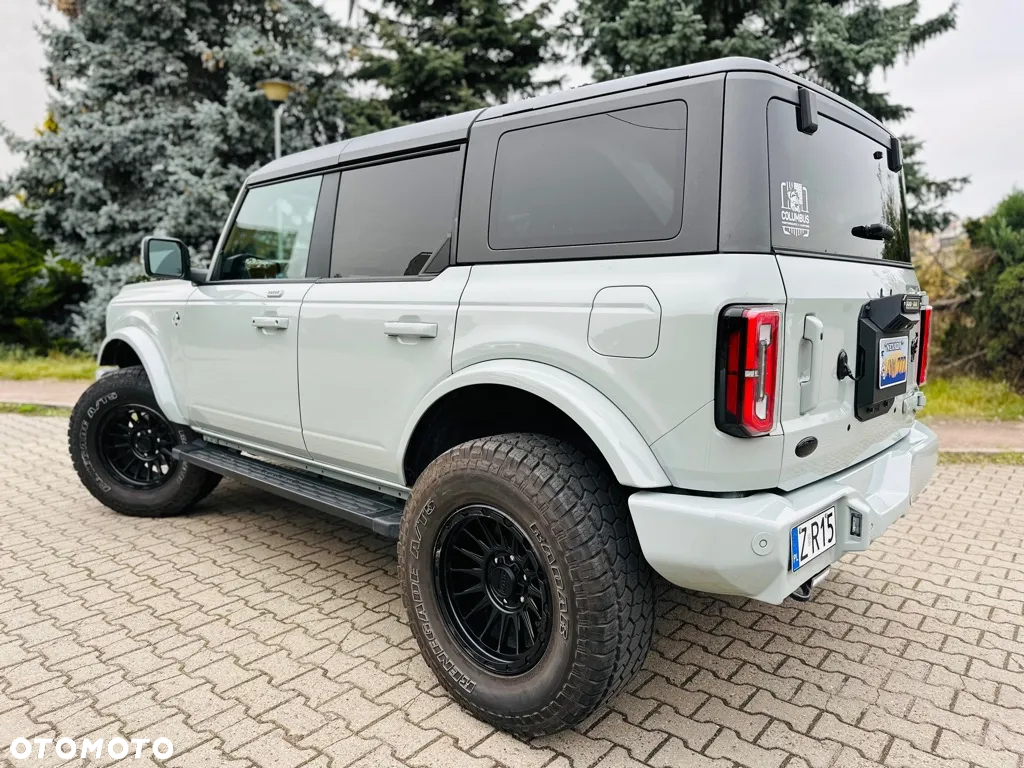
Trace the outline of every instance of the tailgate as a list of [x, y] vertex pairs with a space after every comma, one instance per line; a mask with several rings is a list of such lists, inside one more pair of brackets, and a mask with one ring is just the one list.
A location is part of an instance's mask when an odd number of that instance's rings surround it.
[[[918, 293], [918, 284], [913, 270], [895, 266], [869, 265], [855, 262], [781, 255], [777, 256], [787, 295], [781, 411], [780, 415], [785, 438], [782, 469], [778, 486], [788, 491], [840, 471], [887, 448], [907, 434], [914, 420], [914, 410], [903, 413], [903, 400], [916, 393], [917, 354], [910, 355], [906, 394], [897, 394], [891, 407], [875, 417], [861, 420], [855, 412], [856, 383], [849, 378], [838, 380], [837, 363], [841, 351], [848, 354], [851, 369], [856, 366], [859, 319], [864, 305], [883, 290], [885, 294]], [[862, 374], [873, 379], [879, 376], [879, 355], [864, 355]], [[797, 456], [797, 445], [807, 438], [816, 438], [818, 447], [804, 459]], [[919, 333], [919, 323], [908, 331], [892, 335], [896, 338], [907, 336], [912, 348]], [[814, 335], [818, 336], [815, 350]]]
[[[906, 214], [898, 148], [882, 130], [872, 137], [822, 114], [815, 131], [800, 131], [795, 104], [771, 99], [767, 109], [772, 242], [787, 295], [780, 418], [785, 440], [779, 487], [787, 491], [838, 472], [881, 451], [906, 436], [915, 417], [913, 408], [904, 413], [903, 400], [915, 396], [921, 315], [912, 298], [910, 311], [902, 312], [904, 294], [919, 295], [919, 285], [910, 263]], [[844, 351], [855, 374], [864, 377], [860, 383], [836, 375], [840, 353]], [[865, 314], [882, 323], [865, 330]]]

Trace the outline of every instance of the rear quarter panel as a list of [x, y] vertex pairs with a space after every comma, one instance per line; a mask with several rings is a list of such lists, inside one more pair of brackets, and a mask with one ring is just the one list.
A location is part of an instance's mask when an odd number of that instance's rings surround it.
[[[785, 295], [775, 258], [767, 254], [703, 254], [678, 256], [474, 266], [460, 304], [453, 353], [453, 371], [488, 360], [511, 359], [531, 360], [564, 369], [599, 390], [628, 417], [648, 443], [660, 446], [659, 460], [674, 485], [710, 490], [739, 490], [736, 486], [736, 450], [742, 447], [757, 467], [767, 466], [777, 479], [781, 456], [781, 435], [744, 441], [718, 433], [712, 419], [690, 419], [713, 401], [717, 319], [722, 307], [732, 303], [785, 304]], [[597, 354], [587, 341], [594, 299], [603, 288], [642, 285], [653, 291], [662, 310], [657, 350], [647, 357], [621, 357]], [[733, 480], [728, 488], [702, 488], [701, 474], [715, 466]], [[699, 472], [683, 471], [683, 463], [698, 460]], [[712, 452], [716, 439], [732, 445]]]

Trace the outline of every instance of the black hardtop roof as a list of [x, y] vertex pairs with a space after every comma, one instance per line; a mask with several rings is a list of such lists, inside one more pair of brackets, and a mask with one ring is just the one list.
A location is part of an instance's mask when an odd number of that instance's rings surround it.
[[838, 102], [881, 127], [879, 121], [860, 108], [822, 87], [761, 60], [743, 57], [729, 57], [660, 70], [577, 87], [512, 102], [403, 126], [288, 155], [263, 166], [248, 177], [246, 184], [256, 184], [287, 176], [302, 174], [345, 163], [467, 140], [472, 123], [551, 107], [674, 81], [708, 75], [736, 72], [758, 72], [788, 80]]

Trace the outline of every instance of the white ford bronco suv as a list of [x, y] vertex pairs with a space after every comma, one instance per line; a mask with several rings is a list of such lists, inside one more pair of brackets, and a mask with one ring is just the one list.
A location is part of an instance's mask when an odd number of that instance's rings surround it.
[[111, 368], [85, 394], [70, 419], [70, 451], [81, 480], [102, 503], [123, 514], [154, 517], [186, 512], [210, 492], [222, 476], [231, 477], [398, 539], [398, 573], [412, 630], [428, 663], [451, 694], [475, 715], [512, 733], [541, 734], [578, 723], [619, 689], [642, 665], [654, 632], [654, 572], [685, 588], [779, 603], [789, 596], [804, 600], [842, 554], [865, 549], [906, 511], [935, 470], [937, 438], [916, 420], [927, 365], [930, 311], [910, 263], [899, 141], [866, 113], [821, 88], [757, 60], [725, 59], [621, 79], [381, 132], [282, 158], [251, 174], [238, 196], [208, 270], [193, 269], [184, 243], [147, 237], [141, 258], [152, 281], [128, 286], [110, 303], [100, 364]]

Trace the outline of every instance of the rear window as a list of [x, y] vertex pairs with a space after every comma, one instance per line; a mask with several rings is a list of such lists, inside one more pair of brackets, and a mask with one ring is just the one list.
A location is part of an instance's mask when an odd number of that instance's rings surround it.
[[[796, 106], [774, 99], [768, 107], [769, 162], [773, 245], [777, 248], [910, 263], [905, 197], [900, 175], [888, 170], [887, 147], [840, 123], [819, 114], [819, 129], [811, 135], [797, 130]], [[881, 224], [891, 228], [894, 235], [889, 239], [868, 239], [853, 235], [854, 228]]]
[[489, 224], [489, 246], [495, 250], [666, 240], [677, 236], [681, 229], [687, 110], [683, 101], [672, 101], [511, 131], [500, 137], [495, 164]]

